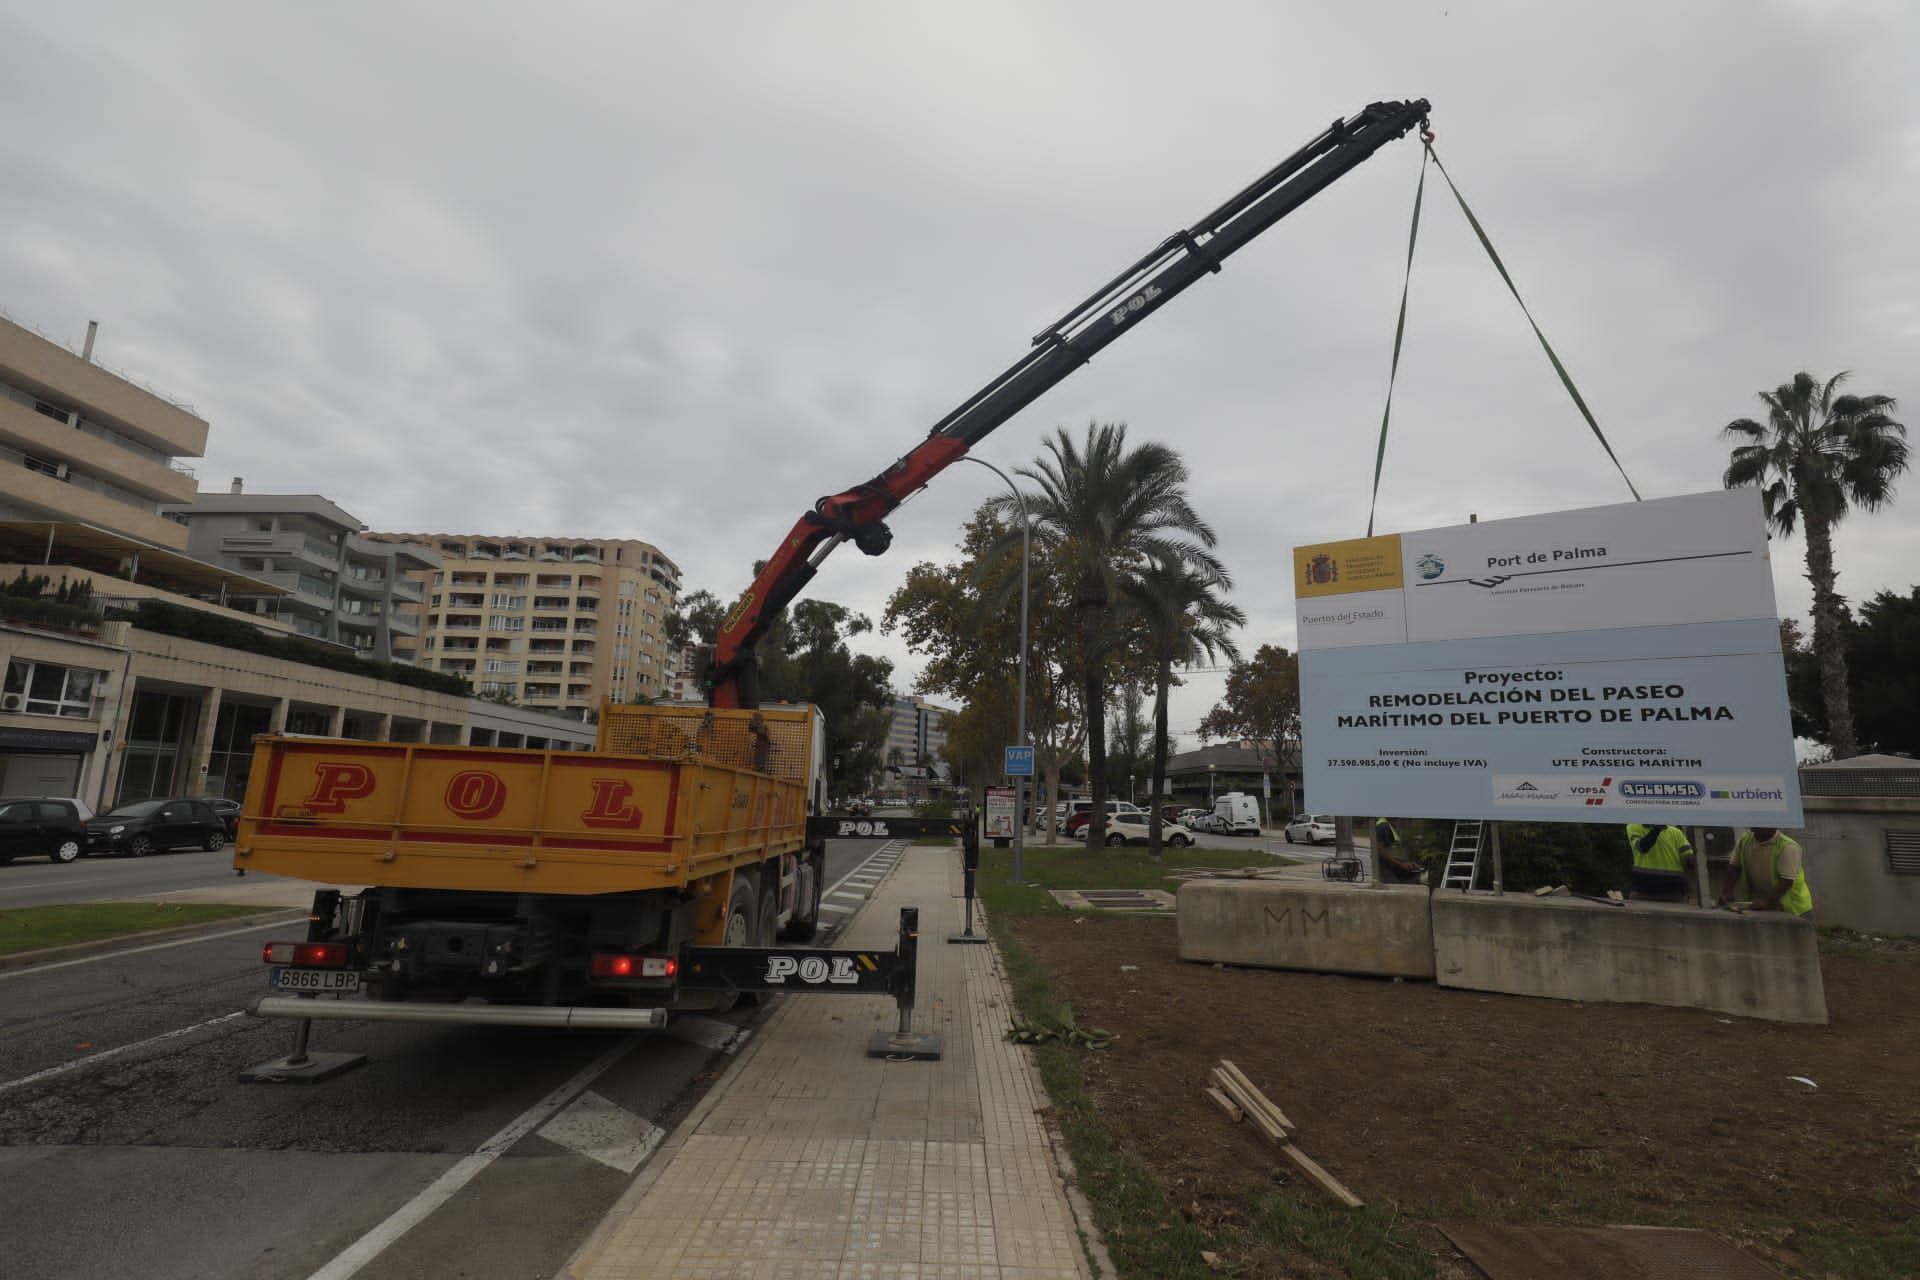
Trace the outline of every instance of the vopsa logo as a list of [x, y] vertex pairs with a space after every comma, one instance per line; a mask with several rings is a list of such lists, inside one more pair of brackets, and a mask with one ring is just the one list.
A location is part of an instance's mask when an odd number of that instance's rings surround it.
[[1619, 794], [1627, 799], [1700, 799], [1705, 797], [1706, 789], [1701, 783], [1689, 780], [1623, 781], [1619, 784]]

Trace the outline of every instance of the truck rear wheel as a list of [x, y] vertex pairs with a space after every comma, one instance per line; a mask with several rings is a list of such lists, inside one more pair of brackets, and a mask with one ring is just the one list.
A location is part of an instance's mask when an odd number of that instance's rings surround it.
[[[754, 886], [752, 878], [737, 872], [733, 878], [723, 945], [730, 947], [748, 947], [759, 945], [756, 927]], [[715, 1013], [725, 1013], [733, 1009], [743, 998], [740, 992], [729, 992], [721, 996], [711, 1009]]]
[[779, 935], [782, 941], [805, 944], [813, 942], [819, 930], [824, 881], [824, 859], [816, 857], [802, 864], [802, 873], [807, 881], [807, 900], [800, 905], [806, 908], [804, 915], [798, 909]]

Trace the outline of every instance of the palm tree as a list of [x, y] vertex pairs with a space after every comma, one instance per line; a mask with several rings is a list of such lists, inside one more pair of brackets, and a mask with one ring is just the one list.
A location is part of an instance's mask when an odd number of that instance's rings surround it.
[[1769, 527], [1790, 536], [1798, 522], [1805, 526], [1807, 577], [1813, 588], [1813, 648], [1818, 661], [1834, 759], [1844, 759], [1858, 754], [1847, 684], [1847, 667], [1839, 630], [1842, 599], [1836, 591], [1831, 532], [1853, 506], [1872, 512], [1893, 498], [1893, 481], [1906, 470], [1908, 459], [1904, 425], [1891, 419], [1897, 403], [1889, 396], [1834, 395], [1847, 373], [1841, 372], [1823, 384], [1802, 371], [1789, 383], [1758, 395], [1769, 411], [1765, 424], [1744, 418], [1728, 423], [1722, 434], [1743, 441], [1732, 449], [1724, 486], [1759, 485]]
[[[1033, 482], [1040, 492], [1027, 498], [1033, 541], [1051, 555], [1072, 583], [1079, 612], [1083, 689], [1092, 794], [1087, 839], [1090, 850], [1103, 846], [1107, 792], [1104, 670], [1112, 638], [1108, 622], [1109, 608], [1122, 575], [1156, 557], [1220, 568], [1210, 551], [1217, 538], [1192, 508], [1184, 491], [1189, 472], [1176, 450], [1154, 442], [1127, 449], [1125, 424], [1094, 424], [1080, 444], [1062, 427], [1046, 444], [1046, 453], [1015, 473]], [[1017, 517], [1017, 507], [1010, 495], [995, 500], [1002, 518]]]
[[1174, 666], [1194, 666], [1222, 655], [1236, 663], [1241, 656], [1229, 632], [1246, 624], [1245, 614], [1220, 596], [1232, 586], [1230, 577], [1217, 566], [1157, 556], [1123, 582], [1121, 589], [1155, 668], [1155, 690], [1153, 756], [1148, 845], [1150, 858], [1161, 857], [1163, 791], [1168, 750], [1168, 697]]

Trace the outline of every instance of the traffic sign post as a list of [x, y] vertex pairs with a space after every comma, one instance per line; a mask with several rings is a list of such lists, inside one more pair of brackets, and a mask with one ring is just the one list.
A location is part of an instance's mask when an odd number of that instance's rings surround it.
[[1034, 773], [1034, 748], [1030, 746], [1009, 745], [1005, 749], [1005, 765], [1004, 772], [1011, 777], [1032, 777]]

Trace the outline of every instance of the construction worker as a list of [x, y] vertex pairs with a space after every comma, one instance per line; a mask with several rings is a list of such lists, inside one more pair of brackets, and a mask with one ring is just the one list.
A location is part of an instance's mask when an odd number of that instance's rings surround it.
[[1373, 844], [1380, 863], [1377, 882], [1418, 883], [1425, 872], [1420, 864], [1403, 859], [1395, 853], [1400, 842], [1397, 832], [1387, 817], [1378, 817], [1373, 826]]
[[1798, 843], [1774, 828], [1753, 828], [1739, 839], [1721, 889], [1720, 904], [1725, 905], [1744, 876], [1748, 896], [1755, 910], [1779, 909], [1798, 916], [1811, 912], [1813, 901], [1805, 876], [1803, 853]]
[[1685, 872], [1693, 857], [1694, 851], [1683, 830], [1677, 826], [1634, 823], [1626, 828], [1634, 869]]

